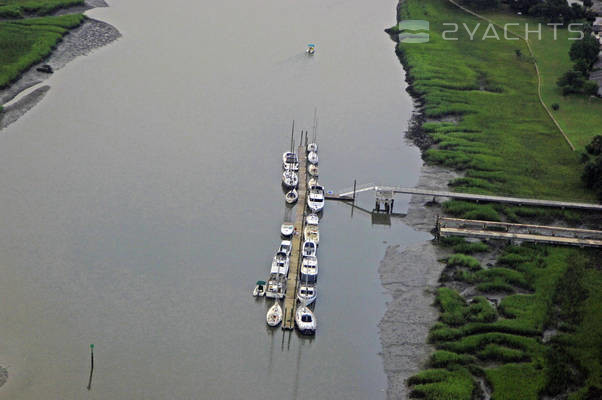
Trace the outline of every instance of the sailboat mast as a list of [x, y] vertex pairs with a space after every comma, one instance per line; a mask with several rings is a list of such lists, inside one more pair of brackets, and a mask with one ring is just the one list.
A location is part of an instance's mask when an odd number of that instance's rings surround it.
[[294, 125], [295, 121], [293, 120], [292, 124], [291, 139], [291, 153], [294, 152]]

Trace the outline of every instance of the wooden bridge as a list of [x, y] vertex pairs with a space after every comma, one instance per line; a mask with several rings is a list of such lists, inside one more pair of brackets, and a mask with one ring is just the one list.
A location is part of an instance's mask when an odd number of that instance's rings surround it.
[[438, 217], [436, 225], [436, 232], [437, 238], [442, 237], [453, 236], [470, 237], [484, 239], [496, 239], [509, 240], [513, 242], [532, 242], [563, 245], [568, 245], [584, 247], [602, 247], [602, 231], [554, 226], [549, 226], [511, 223]]
[[292, 239], [292, 246], [289, 269], [286, 287], [286, 292], [284, 304], [284, 316], [282, 325], [282, 329], [294, 329], [295, 323], [296, 299], [297, 287], [300, 273], [299, 269], [302, 261], [301, 251], [303, 234], [304, 216], [306, 207], [307, 193], [307, 165], [306, 152], [304, 146], [299, 146], [297, 153], [299, 157], [298, 188], [298, 199], [296, 207], [294, 226], [295, 228]]
[[547, 207], [552, 207], [566, 209], [575, 209], [602, 212], [602, 204], [598, 204], [537, 199], [511, 197], [454, 192], [392, 186], [377, 186], [373, 184], [369, 184], [338, 192], [328, 191], [325, 197], [330, 200], [351, 201], [355, 200], [355, 195], [362, 192], [373, 191], [377, 193], [377, 203], [379, 200], [379, 194], [387, 195], [402, 194], [421, 195], [436, 198], [448, 198], [478, 202], [491, 202], [511, 204], [522, 206]]

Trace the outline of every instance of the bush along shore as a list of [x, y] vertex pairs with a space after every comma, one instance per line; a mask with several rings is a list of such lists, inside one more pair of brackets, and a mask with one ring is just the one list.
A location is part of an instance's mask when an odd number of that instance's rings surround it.
[[[444, 267], [434, 295], [439, 317], [426, 339], [434, 348], [423, 369], [406, 381], [411, 397], [433, 399], [538, 399], [545, 396], [552, 398], [589, 399], [602, 397], [601, 349], [602, 345], [602, 251], [533, 244], [514, 245], [506, 242], [484, 242], [448, 237], [438, 243]], [[448, 183], [455, 191], [594, 202], [595, 195], [580, 179], [583, 169], [578, 151], [572, 151], [539, 102], [537, 94], [537, 77], [525, 41], [502, 40], [472, 40], [466, 32], [454, 33], [458, 40], [444, 40], [443, 31], [451, 29], [443, 23], [467, 24], [471, 30], [480, 23], [482, 36], [485, 22], [444, 0], [404, 0], [398, 7], [398, 20], [429, 20], [428, 41], [408, 41], [399, 25], [386, 31], [398, 39], [397, 53], [406, 71], [411, 94], [421, 109], [408, 133], [423, 150], [423, 158], [429, 164], [455, 169], [459, 176]], [[440, 208], [441, 212], [462, 218], [575, 225], [601, 229], [600, 216], [570, 211], [449, 201]], [[537, 62], [543, 66], [542, 78], [554, 62], [548, 57], [569, 57], [568, 53], [544, 52], [543, 47]], [[503, 10], [488, 11], [488, 18], [517, 19]], [[544, 89], [544, 97], [556, 96], [553, 79]], [[600, 107], [592, 118], [602, 116], [602, 103], [588, 104], [588, 109]], [[567, 122], [573, 116], [562, 113], [560, 123]], [[580, 132], [581, 136], [595, 137], [596, 132]], [[584, 146], [589, 140], [583, 138], [578, 142]], [[388, 397], [397, 397], [390, 389]]]
[[0, 3], [0, 129], [15, 121], [28, 110], [32, 108], [47, 92], [48, 88], [39, 88], [13, 104], [3, 108], [3, 104], [11, 100], [21, 92], [47, 79], [48, 74], [36, 70], [43, 63], [49, 63], [52, 70], [56, 71], [79, 55], [87, 54], [94, 49], [105, 45], [117, 39], [120, 35], [116, 28], [106, 23], [88, 18], [80, 12], [96, 7], [103, 7], [107, 4], [102, 0], [8, 0]]

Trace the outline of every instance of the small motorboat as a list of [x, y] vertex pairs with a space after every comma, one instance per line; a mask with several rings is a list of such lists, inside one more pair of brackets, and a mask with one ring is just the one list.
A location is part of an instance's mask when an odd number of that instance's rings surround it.
[[289, 266], [289, 257], [285, 252], [278, 251], [272, 260], [270, 274], [274, 275], [275, 274], [285, 276], [288, 274]]
[[306, 225], [304, 229], [304, 240], [309, 241], [316, 243], [316, 245], [319, 245], [319, 230], [318, 225]]
[[316, 300], [317, 296], [317, 286], [310, 284], [304, 283], [299, 286], [297, 294], [297, 299], [302, 303], [306, 305], [310, 305]]
[[253, 297], [260, 297], [264, 295], [265, 295], [265, 281], [257, 281], [257, 282], [255, 285], [255, 289], [253, 289]]
[[292, 190], [288, 191], [285, 195], [285, 200], [288, 204], [292, 204], [298, 201], [298, 194], [297, 190], [293, 188]]
[[282, 276], [278, 274], [271, 274], [268, 281], [266, 288], [265, 296], [269, 298], [275, 298], [280, 299], [284, 298], [285, 294], [285, 287]]
[[275, 300], [274, 304], [267, 312], [266, 317], [266, 321], [269, 326], [274, 327], [280, 324], [282, 320], [282, 315], [283, 315], [281, 306], [280, 305], [278, 300]]
[[317, 247], [315, 242], [311, 241], [306, 241], [303, 243], [302, 254], [304, 257], [309, 256], [315, 256], [317, 251]]
[[306, 53], [309, 55], [314, 55], [315, 53], [315, 45], [313, 44], [308, 44], [308, 46], [306, 50]]
[[319, 217], [317, 214], [313, 213], [308, 215], [307, 215], [305, 219], [305, 223], [308, 225], [318, 225], [319, 223]]
[[280, 228], [281, 235], [285, 237], [289, 237], [293, 234], [294, 230], [294, 224], [289, 222], [286, 222], [281, 225], [281, 230]]
[[308, 257], [303, 257], [301, 269], [301, 282], [307, 282], [314, 283], [317, 281], [318, 271], [318, 262], [317, 257], [313, 256], [306, 256]]
[[314, 164], [310, 164], [308, 168], [308, 171], [311, 176], [316, 177], [319, 175], [319, 171], [318, 166]]
[[282, 179], [283, 184], [288, 188], [296, 188], [298, 185], [298, 177], [297, 173], [291, 170], [288, 170], [283, 172]]
[[283, 155], [283, 169], [286, 170], [298, 171], [299, 167], [299, 162], [297, 154], [293, 152], [285, 152]]
[[318, 147], [317, 143], [309, 143], [307, 146], [307, 151], [308, 153], [313, 152], [317, 153], [318, 151]]
[[305, 335], [314, 335], [317, 327], [317, 323], [315, 317], [313, 313], [306, 305], [302, 305], [302, 306], [298, 308], [296, 312], [295, 319], [296, 325], [300, 332]]
[[291, 241], [287, 240], [282, 240], [281, 243], [277, 252], [280, 253], [280, 252], [285, 254], [289, 257], [292, 249], [292, 245]]
[[54, 72], [52, 67], [50, 65], [46, 64], [45, 64], [41, 66], [36, 68], [37, 71], [49, 74], [51, 74]]
[[316, 152], [310, 152], [308, 155], [307, 160], [308, 158], [309, 163], [316, 165], [317, 165], [319, 160], [318, 155]]
[[323, 209], [324, 205], [324, 188], [319, 185], [310, 186], [308, 196], [307, 203], [308, 207], [312, 212], [317, 213]]

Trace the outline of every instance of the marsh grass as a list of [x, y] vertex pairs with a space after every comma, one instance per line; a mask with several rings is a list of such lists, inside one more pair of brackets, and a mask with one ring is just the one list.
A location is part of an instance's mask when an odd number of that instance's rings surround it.
[[0, 88], [5, 87], [19, 77], [21, 73], [48, 56], [68, 30], [78, 26], [84, 21], [85, 17], [80, 14], [62, 16], [33, 18], [21, 20], [0, 22]]
[[21, 18], [28, 14], [32, 14], [40, 16], [47, 15], [60, 9], [84, 4], [84, 0], [2, 0], [0, 3], [0, 18]]

